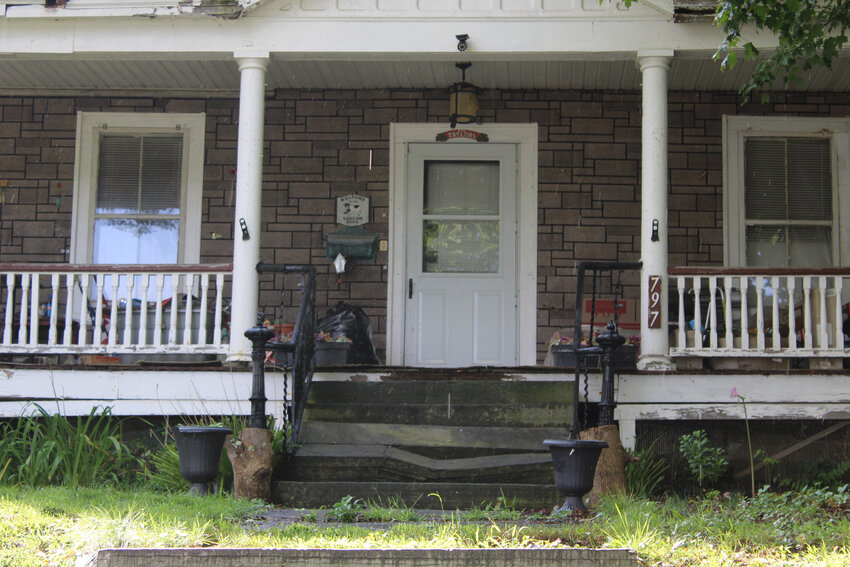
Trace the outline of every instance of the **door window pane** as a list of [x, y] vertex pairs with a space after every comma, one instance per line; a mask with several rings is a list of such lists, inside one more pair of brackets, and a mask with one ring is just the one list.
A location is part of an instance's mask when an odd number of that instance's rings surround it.
[[423, 272], [430, 273], [498, 273], [500, 256], [499, 221], [444, 221], [424, 220], [423, 225]]
[[425, 162], [424, 204], [423, 213], [427, 215], [499, 215], [499, 162], [471, 161], [429, 161]]

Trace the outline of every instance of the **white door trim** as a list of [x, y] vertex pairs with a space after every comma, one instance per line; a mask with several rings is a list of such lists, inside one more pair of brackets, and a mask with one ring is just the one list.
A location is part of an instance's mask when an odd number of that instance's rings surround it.
[[[516, 265], [518, 298], [517, 313], [517, 344], [518, 364], [522, 366], [536, 365], [537, 354], [537, 150], [538, 128], [536, 123], [524, 124], [498, 124], [475, 126], [468, 128], [487, 134], [491, 142], [516, 144], [518, 148], [517, 163], [517, 258]], [[406, 293], [406, 220], [407, 144], [417, 142], [435, 142], [436, 135], [449, 129], [448, 124], [404, 124], [392, 123], [390, 129], [389, 261], [387, 320], [387, 365], [402, 365], [404, 360], [404, 328]], [[462, 139], [455, 139], [443, 143], [450, 144], [483, 143]]]

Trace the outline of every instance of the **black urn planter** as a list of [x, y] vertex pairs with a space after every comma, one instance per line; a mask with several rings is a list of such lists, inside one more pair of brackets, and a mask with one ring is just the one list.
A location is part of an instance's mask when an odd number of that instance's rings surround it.
[[209, 486], [216, 478], [219, 468], [223, 446], [226, 436], [232, 433], [232, 429], [225, 427], [178, 426], [175, 435], [175, 439], [178, 451], [181, 475], [191, 484], [189, 493], [203, 495], [209, 493]]
[[588, 440], [554, 440], [550, 439], [543, 442], [550, 450], [554, 464], [556, 488], [565, 498], [563, 505], [557, 510], [586, 510], [582, 497], [593, 488], [596, 467], [602, 449], [608, 447], [608, 443], [604, 441]]

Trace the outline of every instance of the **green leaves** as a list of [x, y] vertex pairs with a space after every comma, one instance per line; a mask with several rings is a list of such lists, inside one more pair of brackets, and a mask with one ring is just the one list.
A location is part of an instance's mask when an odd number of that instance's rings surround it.
[[789, 0], [785, 2], [776, 2], [772, 0], [727, 0], [719, 3], [715, 22], [726, 34], [714, 57], [724, 70], [733, 67], [737, 61], [733, 50], [738, 48], [744, 34], [752, 35], [751, 27], [772, 32], [776, 36], [778, 44], [776, 48], [763, 56], [751, 41], [746, 41], [743, 46], [744, 59], [758, 61], [749, 79], [741, 86], [740, 91], [747, 102], [755, 92], [773, 88], [778, 80], [786, 86], [805, 80], [801, 72], [820, 67], [830, 68], [839, 51], [848, 42], [847, 32], [850, 25], [850, 0]]
[[680, 436], [680, 451], [687, 461], [690, 471], [703, 489], [703, 482], [710, 484], [714, 483], [721, 477], [728, 467], [728, 462], [722, 449], [710, 447], [705, 431], [699, 430]]

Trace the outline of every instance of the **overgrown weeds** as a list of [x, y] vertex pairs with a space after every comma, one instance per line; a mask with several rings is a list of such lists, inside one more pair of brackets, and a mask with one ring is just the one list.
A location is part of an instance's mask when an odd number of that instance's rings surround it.
[[93, 408], [88, 416], [76, 418], [68, 418], [55, 414], [51, 415], [39, 405], [33, 405], [36, 411], [34, 415], [0, 423], [0, 482], [30, 486], [61, 485], [72, 487], [89, 486], [104, 484], [128, 486], [136, 481], [142, 469], [142, 463], [123, 440], [122, 421], [113, 417], [109, 408]]
[[630, 453], [631, 459], [625, 467], [626, 482], [630, 495], [640, 498], [649, 498], [655, 494], [669, 466], [662, 456], [656, 455], [653, 451], [657, 439], [648, 446], [639, 450]]

